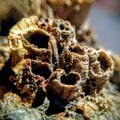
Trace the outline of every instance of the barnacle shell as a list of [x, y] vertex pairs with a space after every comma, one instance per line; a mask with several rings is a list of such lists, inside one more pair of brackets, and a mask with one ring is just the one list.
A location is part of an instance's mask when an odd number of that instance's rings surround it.
[[47, 85], [46, 82], [43, 86], [39, 85], [46, 81], [43, 81], [48, 78], [52, 72], [55, 66], [55, 62], [57, 63], [58, 58], [57, 47], [56, 41], [55, 38], [46, 31], [44, 29], [40, 29], [38, 26], [38, 18], [34, 16], [29, 17], [31, 18], [26, 18], [21, 21], [11, 29], [9, 36], [9, 45], [11, 50], [12, 56], [12, 70], [14, 71], [15, 75], [16, 76], [11, 76], [10, 79], [20, 92], [20, 94], [25, 94], [27, 93], [28, 98], [27, 100], [31, 102], [35, 98], [36, 94], [39, 90], [45, 92], [46, 87], [41, 87]]
[[89, 68], [90, 69], [89, 76], [89, 80], [88, 78], [87, 83], [89, 87], [87, 87], [91, 90], [88, 92], [93, 93], [95, 93], [92, 91], [96, 91], [96, 92], [101, 90], [103, 87], [106, 81], [112, 76], [114, 65], [113, 61], [109, 55], [108, 56], [107, 52], [104, 51], [106, 50], [101, 49], [97, 50], [90, 48], [86, 47], [85, 49], [87, 50], [90, 61]]
[[81, 79], [80, 75], [79, 74], [74, 72], [70, 72], [69, 74], [65, 74], [65, 71], [62, 69], [57, 69], [51, 76], [48, 84], [48, 88], [54, 92], [52, 93], [58, 96], [63, 99], [70, 100], [74, 98], [78, 97], [80, 92], [77, 91], [80, 91], [80, 86], [79, 86]]
[[83, 49], [85, 48], [77, 44], [72, 44], [68, 50], [64, 51], [63, 52], [60, 57], [60, 67], [64, 69], [65, 69], [65, 70], [67, 73], [71, 71], [79, 73], [81, 75], [81, 79], [84, 80], [86, 80], [88, 78], [89, 64], [89, 58], [86, 51]]
[[[16, 65], [17, 62], [26, 57], [37, 56], [38, 59], [40, 59], [40, 56], [47, 53], [48, 55], [50, 54], [50, 56], [47, 57], [50, 58], [51, 58], [53, 54], [54, 59], [57, 59], [58, 56], [57, 55], [56, 41], [55, 41], [54, 37], [53, 37], [47, 32], [42, 29], [38, 28], [36, 21], [38, 21], [39, 20], [35, 17], [33, 16], [29, 18], [26, 18], [21, 21], [10, 30], [9, 39], [9, 45], [12, 51], [12, 54], [14, 54], [12, 59], [13, 63], [12, 62], [13, 66]], [[39, 40], [39, 44], [38, 45], [37, 40]], [[53, 61], [49, 60], [50, 63]], [[42, 48], [40, 51], [39, 48]], [[45, 60], [40, 60], [43, 61]], [[35, 54], [37, 55], [34, 55]]]
[[[4, 2], [0, 0], [0, 9], [1, 27], [2, 31], [0, 33], [2, 35], [7, 35], [10, 28], [14, 24], [22, 17], [26, 17], [33, 14], [39, 17], [33, 16], [23, 19], [11, 29], [8, 38], [10, 50], [8, 47], [8, 43], [3, 44], [7, 40], [2, 40], [0, 35], [0, 119], [15, 119], [24, 120], [29, 119], [42, 120], [50, 120], [57, 119], [72, 120], [95, 119], [105, 120], [109, 119], [116, 120], [120, 118], [119, 111], [114, 111], [119, 109], [119, 93], [112, 87], [107, 85], [102, 89], [106, 82], [116, 83], [119, 88], [120, 80], [120, 72], [119, 57], [113, 54], [109, 54], [106, 50], [90, 48], [89, 46], [95, 47], [95, 38], [93, 32], [88, 27], [85, 20], [90, 7], [94, 0], [35, 0], [33, 3], [33, 0], [5, 0]], [[8, 23], [7, 29], [3, 29], [4, 27], [3, 23]], [[61, 20], [66, 19], [70, 21], [72, 25], [67, 21]], [[14, 21], [10, 25], [9, 21]], [[54, 18], [61, 18], [63, 19], [51, 19]]]
[[[14, 84], [15, 86], [16, 84], [17, 89], [20, 90], [20, 94], [26, 94], [25, 97], [23, 97], [24, 102], [27, 102], [28, 101], [32, 103], [33, 101], [34, 98], [35, 100], [36, 94], [37, 92], [41, 91], [45, 93], [46, 92], [46, 88], [47, 84], [45, 78], [46, 80], [48, 76], [49, 77], [52, 72], [51, 67], [48, 63], [44, 63], [40, 61], [37, 61], [28, 59], [24, 59], [21, 63], [20, 61], [19, 64], [15, 66], [16, 71], [17, 69], [17, 74], [15, 76], [11, 76], [10, 79]], [[46, 71], [46, 75], [45, 73]]]
[[[76, 28], [80, 28], [78, 27], [81, 26], [84, 22], [86, 18], [86, 17], [88, 14], [90, 7], [94, 0], [66, 0], [68, 1], [62, 0], [48, 0], [48, 3], [52, 6], [54, 14], [55, 14], [55, 17], [61, 18], [65, 20], [69, 20], [72, 24], [76, 26]], [[64, 11], [65, 10], [67, 11]]]
[[39, 28], [43, 29], [53, 36], [55, 37], [53, 38], [55, 38], [57, 42], [58, 51], [59, 55], [62, 51], [64, 49], [69, 48], [67, 47], [71, 46], [72, 43], [76, 42], [75, 35], [74, 27], [67, 21], [60, 19], [51, 19], [47, 18], [45, 19], [41, 19], [40, 21], [36, 20], [36, 24], [40, 27]]

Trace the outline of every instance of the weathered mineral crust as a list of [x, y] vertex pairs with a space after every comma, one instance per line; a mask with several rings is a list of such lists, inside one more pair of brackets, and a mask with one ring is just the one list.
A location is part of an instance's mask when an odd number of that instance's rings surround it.
[[[43, 18], [39, 19], [39, 18], [35, 16], [31, 16], [27, 18], [24, 18], [14, 26], [12, 28], [9, 33], [8, 39], [9, 49], [9, 57], [4, 57], [0, 56], [1, 61], [0, 66], [0, 107], [1, 119], [20, 119], [18, 120], [32, 119], [39, 120], [46, 119], [50, 120], [55, 119], [68, 119], [72, 120], [97, 119], [103, 120], [102, 119], [108, 120], [110, 116], [112, 120], [117, 120], [114, 114], [114, 108], [110, 100], [106, 98], [103, 89], [105, 85], [111, 78], [115, 69], [114, 66], [114, 62], [115, 60], [111, 58], [106, 50], [102, 49], [97, 49], [86, 46], [82, 44], [76, 39], [75, 30], [73, 26], [67, 21], [61, 19]], [[7, 109], [9, 105], [11, 107]]]

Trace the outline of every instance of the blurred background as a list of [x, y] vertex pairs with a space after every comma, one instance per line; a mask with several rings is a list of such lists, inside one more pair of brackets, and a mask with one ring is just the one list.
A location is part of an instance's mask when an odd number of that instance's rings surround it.
[[98, 42], [103, 46], [106, 48], [110, 49], [119, 54], [120, 56], [120, 0], [96, 0], [96, 2], [92, 7], [91, 11], [88, 18], [89, 18], [89, 22], [90, 26], [91, 26], [96, 34]]

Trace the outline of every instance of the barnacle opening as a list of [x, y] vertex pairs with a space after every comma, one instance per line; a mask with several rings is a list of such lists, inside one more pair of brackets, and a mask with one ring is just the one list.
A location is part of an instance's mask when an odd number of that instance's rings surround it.
[[101, 52], [98, 58], [98, 60], [100, 63], [100, 65], [103, 71], [105, 71], [111, 66], [109, 60], [109, 59], [104, 52]]
[[61, 81], [63, 84], [70, 85], [75, 85], [78, 80], [79, 80], [79, 76], [77, 74], [71, 73], [69, 74], [66, 76], [67, 75], [62, 75], [61, 77]]
[[64, 24], [60, 23], [62, 24], [59, 24], [59, 28], [62, 30], [66, 29], [65, 28]]
[[48, 67], [42, 66], [34, 68], [33, 67], [32, 71], [35, 75], [39, 75], [44, 77], [46, 79], [51, 75], [51, 71]]
[[46, 35], [41, 33], [36, 32], [36, 33], [29, 34], [31, 35], [29, 36], [28, 40], [30, 43], [35, 45], [39, 48], [48, 48], [49, 36]]

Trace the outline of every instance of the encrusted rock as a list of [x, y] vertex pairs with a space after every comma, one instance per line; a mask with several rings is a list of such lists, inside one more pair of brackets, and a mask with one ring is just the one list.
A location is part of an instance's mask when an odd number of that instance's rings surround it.
[[32, 101], [36, 98], [36, 94], [42, 91], [44, 94], [47, 90], [47, 86], [56, 95], [63, 99], [70, 100], [78, 96], [83, 93], [90, 94], [100, 91], [105, 83], [109, 78], [112, 74], [113, 67], [113, 63], [111, 59], [104, 50], [98, 50], [90, 48], [89, 47], [80, 45], [75, 39], [74, 29], [69, 22], [61, 20], [55, 19], [43, 19], [39, 20], [36, 16], [30, 16], [32, 17], [22, 19], [21, 21], [10, 30], [9, 39], [9, 45], [11, 50], [12, 56], [12, 69], [16, 75], [10, 77], [10, 79], [20, 92], [20, 94], [27, 94], [28, 101]]
[[24, 107], [29, 105], [26, 104], [25, 106], [25, 104], [21, 102], [21, 99], [18, 95], [11, 92], [9, 92], [5, 94], [2, 100], [0, 100], [0, 118], [6, 114], [10, 114], [9, 113], [14, 111], [19, 108], [23, 108], [21, 107], [25, 108]]
[[85, 82], [86, 79], [88, 79], [89, 65], [89, 58], [87, 53], [84, 49], [84, 46], [80, 46], [80, 45], [76, 43], [77, 44], [72, 44], [69, 48], [68, 50], [64, 50], [60, 56], [60, 67], [64, 69], [65, 69], [66, 73], [71, 72], [78, 72], [76, 73], [80, 74], [82, 80]]
[[48, 18], [44, 19], [40, 19], [40, 22], [37, 17], [31, 17], [33, 18], [35, 22], [41, 30], [42, 29], [43, 29], [53, 36], [55, 37], [53, 38], [55, 38], [57, 42], [58, 51], [59, 55], [62, 51], [64, 49], [69, 48], [67, 47], [71, 46], [72, 43], [76, 42], [75, 35], [74, 27], [67, 21], [60, 19], [50, 19]]
[[[38, 24], [38, 19], [34, 16], [33, 16], [29, 18], [25, 18], [16, 25], [10, 30], [9, 39], [9, 45], [12, 51], [13, 56], [12, 59], [13, 62], [11, 63], [13, 64], [12, 67], [18, 63], [18, 61], [19, 61], [25, 58], [29, 58], [40, 60], [44, 62], [48, 62], [48, 63], [52, 64], [52, 58], [56, 60], [58, 56], [57, 54], [57, 50], [56, 41], [53, 36], [51, 36], [48, 32], [43, 29], [40, 29], [37, 24]], [[44, 55], [44, 58], [40, 56]], [[35, 58], [32, 58], [33, 57]]]

